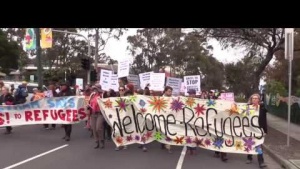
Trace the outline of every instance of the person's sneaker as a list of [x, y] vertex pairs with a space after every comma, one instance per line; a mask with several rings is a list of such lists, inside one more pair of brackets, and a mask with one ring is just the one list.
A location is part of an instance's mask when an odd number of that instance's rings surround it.
[[105, 144], [104, 140], [101, 140], [100, 144], [101, 142], [101, 144], [100, 148], [103, 149], [105, 145]]
[[119, 151], [120, 150], [118, 146], [117, 148], [116, 146], [115, 151]]
[[147, 148], [145, 147], [143, 147], [143, 152], [147, 152]]
[[252, 162], [252, 160], [247, 159], [246, 164], [251, 164]]
[[129, 147], [126, 146], [124, 146], [123, 149], [125, 150]]
[[48, 127], [46, 128], [45, 129], [45, 130], [49, 130], [49, 127]]
[[65, 142], [66, 141], [70, 141], [70, 137], [66, 136]]
[[267, 167], [268, 166], [264, 163], [262, 163], [258, 166], [261, 168]]

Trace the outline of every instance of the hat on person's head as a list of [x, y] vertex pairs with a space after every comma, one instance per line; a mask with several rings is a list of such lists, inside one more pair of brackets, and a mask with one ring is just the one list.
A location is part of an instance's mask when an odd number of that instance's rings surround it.
[[195, 89], [191, 89], [186, 93], [191, 94], [196, 94], [196, 90]]
[[100, 93], [102, 90], [101, 85], [97, 84], [95, 85], [94, 86], [93, 84], [92, 89], [97, 89]]
[[134, 85], [131, 83], [127, 84], [126, 86], [130, 91], [134, 91]]

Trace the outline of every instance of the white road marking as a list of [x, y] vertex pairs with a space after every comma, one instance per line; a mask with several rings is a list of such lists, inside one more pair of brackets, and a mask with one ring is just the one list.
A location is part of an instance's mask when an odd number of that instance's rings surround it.
[[35, 156], [20, 162], [12, 165], [5, 168], [3, 169], [11, 169], [23, 164], [38, 158], [51, 153], [58, 150], [68, 146], [68, 144], [65, 144], [65, 145], [58, 147], [48, 151]]
[[180, 157], [177, 164], [176, 169], [181, 169], [182, 167], [183, 162], [186, 154], [187, 148], [188, 147], [184, 146], [181, 153]]

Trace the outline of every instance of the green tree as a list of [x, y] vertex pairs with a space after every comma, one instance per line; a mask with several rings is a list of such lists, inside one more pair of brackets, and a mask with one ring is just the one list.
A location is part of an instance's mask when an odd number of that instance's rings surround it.
[[257, 92], [259, 84], [260, 79], [266, 67], [272, 59], [275, 53], [279, 51], [285, 49], [283, 48], [284, 40], [284, 28], [208, 28], [206, 29], [198, 29], [198, 31], [202, 33], [202, 35], [209, 38], [213, 38], [217, 39], [224, 48], [231, 47], [243, 47], [249, 54], [248, 58], [257, 57], [261, 58], [259, 65], [253, 70], [253, 74], [252, 81], [253, 85], [251, 88], [251, 92]]
[[19, 45], [14, 41], [12, 41], [8, 40], [6, 35], [1, 29], [0, 31], [0, 65], [1, 69], [0, 70], [5, 73], [8, 74], [10, 73], [10, 69], [18, 69], [18, 60], [20, 56], [21, 50]]
[[171, 67], [172, 75], [176, 74], [177, 77], [182, 77], [185, 75], [201, 75], [202, 82], [202, 86], [208, 89], [215, 88], [221, 89], [224, 78], [224, 69], [223, 64], [219, 62], [209, 54], [209, 50], [211, 47], [207, 45], [206, 37], [202, 37], [196, 32], [184, 33], [183, 29], [179, 28], [147, 28], [138, 30], [136, 35], [128, 37], [128, 41], [130, 45], [128, 48], [134, 58], [132, 68], [136, 74], [151, 71], [157, 72], [161, 69], [163, 69], [167, 66]]

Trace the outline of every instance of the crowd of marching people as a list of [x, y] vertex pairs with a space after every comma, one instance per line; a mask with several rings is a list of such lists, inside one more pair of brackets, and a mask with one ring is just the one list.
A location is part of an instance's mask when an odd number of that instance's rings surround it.
[[[142, 90], [135, 90], [134, 85], [132, 84], [123, 85], [119, 86], [118, 91], [110, 90], [104, 92], [98, 82], [94, 85], [86, 85], [84, 89], [81, 91], [77, 85], [72, 89], [68, 83], [62, 83], [59, 85], [53, 83], [48, 86], [46, 91], [42, 91], [42, 89], [36, 88], [33, 89], [33, 95], [30, 99], [30, 101], [38, 100], [47, 97], [57, 97], [81, 95], [85, 97], [86, 105], [88, 105], [87, 112], [89, 118], [86, 122], [86, 127], [91, 132], [91, 136], [95, 139], [96, 144], [94, 148], [105, 148], [105, 140], [111, 140], [112, 130], [105, 120], [101, 112], [98, 102], [97, 103], [98, 98], [119, 97], [134, 95], [138, 94], [152, 96], [159, 96], [172, 97], [172, 87], [166, 86], [163, 92], [150, 90], [148, 85]], [[9, 88], [5, 86], [1, 80], [0, 83], [0, 105], [13, 105], [25, 103], [28, 96], [28, 92], [26, 88], [27, 83], [23, 82], [18, 88], [14, 89], [13, 87]], [[265, 133], [267, 133], [266, 115], [267, 111], [264, 106], [261, 95], [257, 94], [253, 94], [249, 99], [248, 105], [254, 105], [259, 108], [259, 124]], [[192, 89], [188, 91], [189, 97], [192, 97], [204, 99], [216, 99], [219, 97], [220, 93], [213, 91], [203, 91], [197, 95], [196, 90]], [[63, 127], [65, 132], [63, 139], [70, 142], [72, 130], [72, 124], [64, 124]], [[227, 161], [227, 154], [222, 152], [215, 152], [215, 157], [220, 158], [223, 162]], [[264, 160], [263, 155], [259, 153], [258, 158], [259, 165], [261, 168], [266, 167]], [[161, 144], [161, 148], [166, 150], [170, 153], [172, 153], [172, 146], [165, 144]], [[45, 129], [53, 130], [56, 128], [56, 124], [44, 124]], [[188, 152], [192, 155], [195, 153], [196, 147], [188, 147]], [[5, 134], [12, 134], [12, 127], [8, 126], [6, 129]], [[128, 149], [128, 146], [115, 147], [116, 151]], [[252, 155], [247, 155], [247, 162], [248, 164], [252, 162]], [[140, 145], [139, 147], [145, 152], [147, 151], [147, 145]]]

